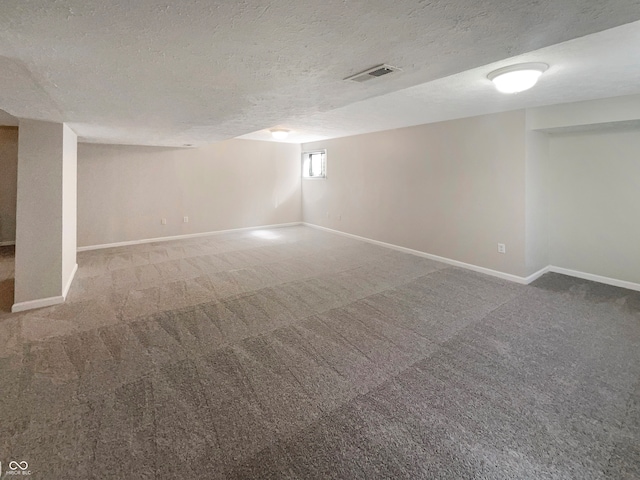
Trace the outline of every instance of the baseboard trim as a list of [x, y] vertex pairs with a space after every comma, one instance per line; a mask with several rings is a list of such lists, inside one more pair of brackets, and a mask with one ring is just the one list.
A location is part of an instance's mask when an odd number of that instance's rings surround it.
[[34, 309], [47, 307], [64, 303], [68, 294], [78, 268], [78, 264], [76, 263], [68, 280], [64, 288], [63, 293], [61, 296], [50, 297], [34, 300], [16, 303], [12, 305], [11, 312], [15, 313]]
[[636, 291], [640, 291], [640, 284], [632, 282], [615, 279], [599, 275], [582, 272], [555, 266], [548, 267], [548, 271], [556, 273], [605, 284]]
[[525, 278], [525, 284], [529, 284], [536, 280], [545, 274], [549, 272], [551, 267], [547, 266], [530, 275]]
[[[500, 278], [520, 284], [527, 285], [533, 282], [548, 272], [552, 272], [605, 284], [636, 291], [640, 291], [640, 284], [587, 273], [550, 265], [541, 269], [526, 277], [519, 276], [420, 251], [364, 237], [302, 221], [286, 223], [248, 227], [165, 237], [161, 237], [88, 246], [78, 247], [77, 252], [143, 244], [209, 236], [238, 232], [271, 228], [278, 228], [302, 225], [366, 242], [372, 244], [411, 254], [443, 263]], [[48, 298], [14, 304], [12, 308], [12, 312], [20, 311], [63, 303], [68, 293], [78, 267], [77, 263], [64, 291], [64, 296]], [[16, 242], [5, 242], [0, 245], [14, 245]]]
[[529, 277], [523, 277], [470, 264], [455, 260], [400, 246], [340, 231], [305, 222], [303, 222], [304, 225], [359, 240], [369, 243], [418, 256], [454, 266], [463, 268], [521, 284], [527, 284], [534, 280], [528, 280], [539, 273], [539, 271]]
[[317, 229], [326, 231], [380, 246], [426, 258], [496, 277], [515, 282], [520, 284], [527, 285], [535, 281], [546, 273], [551, 272], [583, 279], [618, 287], [636, 291], [640, 291], [640, 284], [587, 273], [550, 265], [541, 269], [526, 277], [522, 277], [490, 269], [427, 253], [396, 245], [383, 242], [325, 227], [305, 222], [301, 222], [305, 225]]
[[13, 304], [11, 309], [12, 313], [22, 312], [23, 311], [40, 308], [47, 307], [64, 303], [66, 297], [62, 296], [57, 296], [22, 302]]
[[63, 299], [64, 297], [65, 301], [73, 281], [76, 273], [78, 269], [78, 264], [76, 263], [68, 280], [63, 291]]
[[245, 231], [273, 228], [280, 228], [301, 225], [303, 222], [291, 222], [289, 223], [275, 224], [223, 230], [198, 233], [173, 236], [144, 239], [87, 246], [78, 247], [77, 250], [79, 252], [127, 246], [169, 241], [210, 236]]
[[0, 247], [5, 246], [13, 246], [15, 245], [15, 241], [3, 241], [1, 242], [0, 243]]

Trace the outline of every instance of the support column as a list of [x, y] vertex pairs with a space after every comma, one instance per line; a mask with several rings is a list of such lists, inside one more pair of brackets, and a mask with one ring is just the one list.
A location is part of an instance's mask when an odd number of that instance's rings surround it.
[[73, 280], [77, 267], [76, 260], [77, 136], [66, 124], [29, 120], [20, 120], [19, 132], [16, 232], [15, 285], [13, 312], [63, 303]]

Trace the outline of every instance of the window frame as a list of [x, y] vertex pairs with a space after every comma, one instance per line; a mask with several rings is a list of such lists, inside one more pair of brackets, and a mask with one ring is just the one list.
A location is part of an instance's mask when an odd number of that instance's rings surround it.
[[[327, 179], [327, 149], [316, 149], [314, 150], [306, 151], [302, 152], [301, 175], [303, 179]], [[311, 156], [315, 154], [322, 154], [322, 171], [323, 175], [317, 176], [311, 176], [305, 174], [305, 165], [308, 161], [310, 166], [311, 160]]]

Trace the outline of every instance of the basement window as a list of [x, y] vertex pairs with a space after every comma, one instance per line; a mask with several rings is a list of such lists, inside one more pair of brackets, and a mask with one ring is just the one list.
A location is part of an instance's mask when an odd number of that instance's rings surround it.
[[302, 155], [302, 174], [304, 178], [326, 178], [326, 150], [317, 150], [319, 151], [305, 152]]

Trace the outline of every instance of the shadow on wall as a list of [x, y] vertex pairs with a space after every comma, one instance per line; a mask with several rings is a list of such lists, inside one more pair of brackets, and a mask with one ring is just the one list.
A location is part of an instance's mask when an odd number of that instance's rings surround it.
[[0, 247], [0, 313], [10, 312], [14, 299], [14, 269], [15, 247], [11, 246]]
[[14, 298], [14, 280], [15, 279], [11, 278], [0, 281], [0, 312], [6, 313], [11, 312], [11, 308], [13, 304]]

